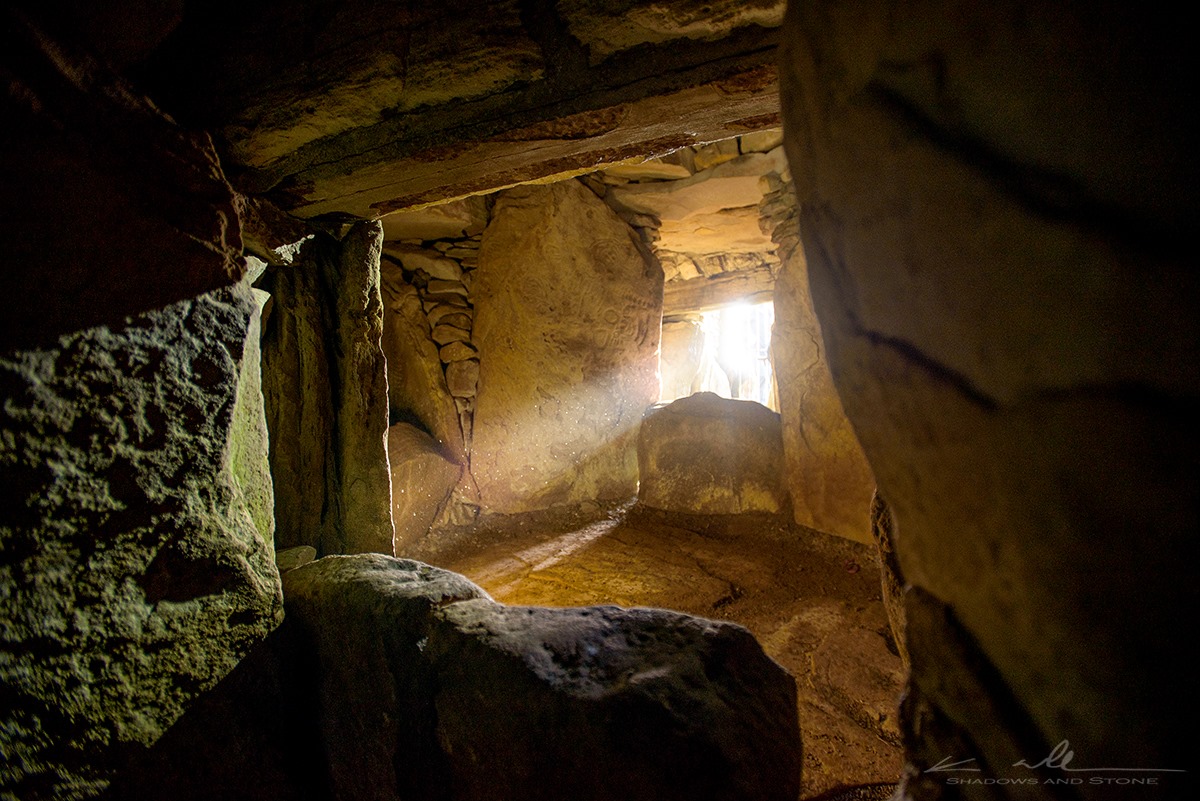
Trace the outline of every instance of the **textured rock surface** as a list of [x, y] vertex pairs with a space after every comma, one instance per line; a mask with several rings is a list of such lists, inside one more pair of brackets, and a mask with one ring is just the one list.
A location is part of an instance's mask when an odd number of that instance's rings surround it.
[[896, 552], [896, 526], [895, 521], [884, 499], [876, 492], [872, 498], [870, 511], [871, 533], [878, 552], [882, 597], [894, 643], [905, 667], [909, 667], [910, 660], [908, 651], [904, 607], [904, 582]]
[[7, 90], [0, 99], [0, 181], [0, 215], [16, 234], [0, 237], [0, 296], [12, 300], [0, 315], [0, 348], [52, 344], [57, 336], [104, 323], [117, 324], [125, 317], [237, 282], [246, 270], [234, 198], [207, 135], [186, 132], [104, 66], [58, 41], [10, 4], [0, 10], [0, 47]]
[[903, 764], [897, 710], [904, 677], [899, 658], [888, 650], [887, 617], [881, 601], [873, 547], [795, 526], [785, 516], [741, 515], [720, 518], [662, 513], [636, 507], [626, 513], [614, 509], [601, 521], [544, 520], [536, 523], [506, 519], [471, 541], [444, 544], [440, 551], [427, 551], [429, 560], [471, 578], [502, 603], [553, 606], [608, 604], [659, 607], [746, 625], [769, 655], [796, 676], [803, 755], [801, 798], [808, 799], [832, 787], [897, 779]]
[[[782, 265], [775, 286], [775, 320], [772, 330], [771, 352], [782, 420], [786, 476], [796, 523], [865, 543], [871, 541], [869, 511], [876, 480], [844, 411], [829, 371], [819, 325], [812, 307], [806, 264], [793, 232], [790, 238], [778, 231]], [[786, 223], [794, 233], [796, 224], [793, 217]]]
[[672, 321], [664, 320], [661, 331], [660, 373], [661, 377], [661, 399], [668, 401], [688, 396], [699, 386], [700, 374], [704, 352], [704, 336], [699, 319], [686, 318]]
[[[759, 206], [767, 190], [762, 179], [766, 174], [787, 172], [787, 167], [782, 147], [767, 154], [756, 153], [738, 157], [737, 140], [731, 140], [734, 158], [681, 180], [648, 182], [613, 187], [608, 195], [617, 207], [634, 213], [654, 216], [658, 221], [654, 246], [666, 266], [668, 262], [675, 268], [667, 276], [687, 279], [722, 271], [719, 259], [757, 254], [754, 264], [774, 259], [775, 244], [761, 228]], [[716, 258], [718, 267], [706, 266]]]
[[243, 189], [254, 194], [270, 190], [303, 218], [341, 211], [363, 219], [431, 202], [501, 189], [522, 181], [574, 174], [611, 163], [778, 125], [774, 30], [783, 2], [746, 3], [736, 0], [707, 3], [556, 3], [467, 0], [410, 8], [376, 0], [358, 0], [314, 13], [301, 0], [271, 0], [247, 9], [243, 3], [221, 0], [185, 20], [151, 66], [173, 108], [222, 133], [231, 162], [242, 168]]
[[474, 196], [417, 210], [397, 212], [382, 218], [385, 240], [429, 240], [452, 239], [482, 234], [488, 219], [487, 201], [481, 196]]
[[659, 610], [615, 608], [545, 609], [500, 606], [463, 577], [415, 562], [362, 556], [329, 558], [287, 573], [288, 625], [303, 629], [320, 658], [320, 684], [315, 689], [334, 796], [351, 798], [508, 799], [794, 799], [798, 791], [800, 753], [793, 679], [765, 656], [751, 635], [741, 627]]
[[385, 359], [382, 348], [383, 312], [380, 285], [381, 228], [378, 222], [355, 225], [341, 242], [323, 236], [304, 243], [294, 264], [274, 271], [267, 285], [274, 300], [264, 343], [264, 386], [271, 439], [271, 462], [276, 491], [276, 540], [280, 549], [309, 544], [323, 554], [370, 551], [392, 553], [391, 503], [386, 438], [389, 416]]
[[[1193, 607], [1200, 482], [1194, 451], [1199, 289], [1189, 234], [1197, 203], [1190, 89], [1180, 69], [1193, 45], [1176, 23], [1121, 4], [970, 3], [794, 5], [785, 64], [789, 142], [816, 309], [838, 391], [901, 530], [897, 551], [906, 580], [952, 616], [977, 658], [950, 662], [921, 652], [951, 635], [935, 624], [927, 647], [918, 644], [911, 605], [908, 620], [914, 687], [973, 686], [970, 673], [994, 678], [960, 696], [1004, 711], [994, 716], [961, 712], [945, 695], [927, 694], [928, 702], [953, 718], [983, 764], [994, 770], [1028, 756], [1026, 748], [1069, 740], [1077, 764], [1188, 767], [1194, 750], [1175, 735], [1195, 724], [1191, 650], [1173, 630], [1179, 609]], [[918, 769], [949, 755], [925, 715], [908, 725]]]
[[432, 339], [429, 319], [423, 309], [418, 290], [405, 281], [398, 266], [385, 260], [383, 264], [385, 313], [383, 348], [387, 365], [389, 400], [392, 419], [406, 419], [417, 422], [459, 461], [465, 460], [465, 448], [457, 411], [448, 389], [439, 356], [439, 348]]
[[8, 352], [0, 357], [0, 477], [6, 500], [0, 512], [0, 682], [2, 697], [0, 795], [25, 799], [75, 799], [95, 796], [125, 759], [157, 740], [197, 695], [217, 683], [279, 620], [281, 596], [269, 536], [270, 483], [259, 480], [265, 459], [262, 400], [255, 381], [258, 302], [244, 284], [140, 315], [119, 328], [98, 327], [62, 338], [54, 348]]
[[477, 309], [473, 336], [480, 352], [480, 373], [471, 464], [484, 509], [504, 513], [528, 511], [562, 503], [631, 497], [636, 490], [637, 470], [633, 435], [645, 409], [659, 393], [657, 372], [662, 290], [662, 272], [640, 247], [631, 229], [577, 180], [552, 185], [523, 187], [500, 194], [483, 239], [473, 293]]
[[650, 411], [643, 420], [638, 438], [638, 460], [640, 472], [639, 503], [659, 510], [703, 514], [736, 514], [748, 512], [782, 512], [787, 506], [787, 489], [782, 476], [783, 453], [779, 415], [755, 402], [725, 399], [706, 391]]
[[399, 422], [388, 429], [388, 449], [392, 488], [392, 513], [395, 530], [395, 553], [402, 554], [405, 548], [425, 535], [457, 484], [463, 468], [449, 457], [432, 437], [412, 425]]

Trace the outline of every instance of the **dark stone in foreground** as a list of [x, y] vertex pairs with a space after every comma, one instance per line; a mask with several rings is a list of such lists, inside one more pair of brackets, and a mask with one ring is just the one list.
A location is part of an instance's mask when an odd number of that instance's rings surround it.
[[327, 557], [284, 574], [287, 621], [259, 653], [188, 722], [164, 739], [164, 746], [109, 798], [142, 798], [147, 787], [175, 801], [216, 797], [297, 801], [328, 798], [519, 801], [750, 800], [794, 801], [798, 796], [801, 756], [794, 681], [742, 627], [657, 609], [505, 607], [462, 576], [413, 561], [369, 554]]

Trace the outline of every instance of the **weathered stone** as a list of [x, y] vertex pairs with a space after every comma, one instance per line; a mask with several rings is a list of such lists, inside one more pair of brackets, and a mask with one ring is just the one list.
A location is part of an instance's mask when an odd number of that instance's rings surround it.
[[[656, 221], [653, 248], [667, 266], [684, 279], [739, 269], [752, 269], [762, 263], [764, 257], [775, 250], [775, 245], [762, 229], [760, 205], [770, 188], [761, 179], [786, 170], [782, 149], [739, 156], [734, 142], [732, 156], [727, 161], [684, 180], [636, 184], [614, 188], [609, 195], [615, 207], [630, 214], [651, 215]], [[760, 258], [749, 254], [764, 254]]]
[[782, 129], [773, 129], [749, 133], [739, 137], [739, 149], [741, 153], [764, 153], [769, 152], [783, 145], [784, 138]]
[[666, 511], [706, 514], [736, 514], [748, 512], [781, 513], [787, 506], [787, 489], [782, 479], [783, 451], [779, 415], [752, 401], [729, 400], [706, 391], [651, 410], [643, 420], [638, 438], [639, 504]]
[[632, 181], [659, 180], [672, 180], [691, 177], [692, 172], [682, 165], [664, 162], [660, 159], [635, 159], [624, 163], [607, 167], [604, 171], [605, 177], [614, 177]]
[[433, 327], [431, 333], [432, 340], [440, 346], [453, 342], [463, 342], [468, 341], [471, 337], [471, 331], [452, 325], [446, 324], [438, 324]]
[[341, 798], [412, 797], [455, 801], [580, 798], [601, 801], [633, 799], [795, 799], [799, 788], [800, 751], [794, 681], [764, 654], [749, 632], [740, 627], [661, 610], [616, 608], [544, 609], [499, 606], [463, 577], [411, 561], [364, 556], [328, 558], [286, 574], [288, 626], [304, 631], [321, 660], [315, 708], [322, 710], [321, 729], [332, 792]]
[[433, 292], [423, 291], [421, 296], [424, 308], [428, 311], [440, 305], [456, 305], [464, 309], [468, 309], [469, 307], [466, 295], [465, 284], [454, 292]]
[[[260, 194], [272, 189], [305, 219], [338, 212], [364, 218], [497, 190], [525, 181], [570, 176], [633, 157], [658, 156], [699, 141], [712, 141], [779, 124], [774, 50], [781, 0], [753, 4], [725, 0], [720, 7], [640, 2], [612, 7], [590, 3], [534, 13], [515, 0], [487, 3], [470, 0], [412, 10], [376, 0], [362, 0], [313, 16], [299, 0], [270, 0], [248, 9], [224, 0], [197, 16], [188, 15], [155, 64], [154, 79], [172, 90], [172, 107], [219, 130], [246, 192]], [[632, 25], [631, 36], [647, 35], [655, 42], [613, 42], [621, 51], [595, 65], [609, 32]]]
[[473, 321], [471, 315], [464, 311], [460, 310], [456, 313], [446, 314], [441, 316], [438, 321], [434, 326], [435, 330], [442, 325], [456, 328], [464, 330], [469, 333]]
[[283, 550], [307, 544], [319, 547], [325, 512], [330, 444], [334, 437], [331, 406], [330, 364], [324, 332], [330, 326], [321, 278], [337, 247], [323, 234], [303, 244], [293, 264], [286, 269], [268, 273], [263, 283], [271, 293], [271, 314], [266, 323], [262, 344], [263, 366], [263, 387], [269, 432], [271, 468], [275, 489], [275, 547]]
[[446, 385], [437, 344], [433, 341], [428, 320], [416, 289], [403, 281], [399, 268], [385, 265], [385, 301], [390, 311], [385, 317], [383, 347], [387, 363], [390, 407], [393, 419], [415, 418], [459, 463], [465, 461], [465, 450], [457, 413]]
[[431, 436], [415, 427], [404, 423], [398, 423], [390, 427], [388, 435], [388, 446], [392, 485], [392, 512], [395, 529], [395, 552], [399, 554], [428, 533], [431, 525], [458, 482], [462, 470], [461, 466], [453, 461]]
[[772, 172], [778, 173], [787, 168], [782, 148], [769, 153], [735, 156], [729, 162], [698, 172], [690, 178], [677, 181], [634, 184], [609, 190], [613, 201], [632, 212], [652, 215], [663, 221], [679, 221], [696, 214], [715, 214], [724, 210], [758, 205], [765, 194], [759, 178]]
[[247, 254], [252, 254], [268, 264], [276, 267], [290, 265], [298, 255], [302, 243], [315, 235], [315, 231], [306, 223], [287, 214], [265, 199], [236, 195], [235, 206], [241, 221], [243, 246]]
[[881, 578], [882, 597], [894, 643], [906, 670], [910, 664], [907, 641], [904, 607], [904, 583], [896, 551], [896, 524], [884, 499], [876, 491], [871, 501], [870, 515], [871, 533], [876, 545]]
[[664, 285], [664, 313], [677, 313], [711, 311], [739, 301], [754, 303], [772, 301], [775, 287], [775, 276], [770, 268], [765, 266], [758, 269], [722, 273], [713, 277], [671, 281]]
[[310, 546], [298, 546], [276, 552], [275, 559], [276, 566], [281, 573], [300, 567], [313, 561], [317, 558], [316, 549]]
[[[929, 760], [977, 758], [992, 779], [1021, 759], [1038, 760], [1062, 739], [1086, 765], [1187, 766], [1195, 754], [1176, 734], [1194, 726], [1192, 646], [1177, 635], [1179, 610], [1193, 605], [1198, 489], [1192, 399], [1200, 395], [1195, 343], [1200, 342], [1200, 290], [1190, 233], [1198, 202], [1190, 91], [1179, 69], [1194, 45], [1173, 22], [1124, 4], [1048, 6], [1029, 2], [969, 2], [920, 6], [794, 4], [784, 59], [788, 137], [815, 308], [840, 397], [901, 531], [896, 550], [909, 591], [946, 610], [980, 659], [943, 660], [944, 651], [919, 645], [911, 602], [907, 607], [913, 683], [958, 731], [958, 750], [938, 738], [934, 713], [909, 720], [909, 748]], [[934, 621], [930, 643], [948, 635], [944, 622]]]
[[458, 326], [470, 329], [473, 311], [470, 307], [461, 303], [459, 304], [444, 304], [434, 305], [428, 309], [427, 313], [430, 325], [436, 325], [442, 321], [442, 318], [451, 315], [467, 315], [466, 325], [460, 325]]
[[500, 194], [483, 240], [475, 289], [476, 315], [473, 338], [480, 351], [480, 384], [474, 426], [472, 469], [485, 510], [509, 513], [549, 507], [551, 503], [626, 498], [634, 493], [637, 477], [633, 434], [646, 407], [658, 396], [657, 361], [661, 315], [662, 273], [642, 249], [636, 235], [611, 209], [575, 180], [547, 186], [522, 187]]
[[[738, 626], [656, 609], [506, 607], [483, 599], [452, 604], [439, 610], [428, 650], [439, 676], [438, 735], [464, 785], [464, 799], [582, 798], [609, 799], [788, 799], [798, 796], [800, 747], [793, 678], [763, 654], [750, 632]], [[524, 745], [537, 738], [546, 745], [532, 750]]]
[[694, 169], [699, 172], [736, 159], [740, 154], [737, 139], [732, 138], [699, 147], [694, 148], [695, 154], [693, 158]]
[[418, 209], [396, 212], [382, 218], [385, 240], [433, 240], [456, 239], [482, 234], [489, 216], [484, 196], [474, 196]]
[[781, 254], [784, 261], [775, 284], [775, 320], [772, 330], [771, 352], [782, 420], [786, 475], [795, 520], [802, 525], [862, 542], [871, 542], [869, 510], [876, 480], [843, 409], [826, 360], [819, 323], [813, 311], [804, 253], [798, 248]]
[[439, 349], [439, 356], [442, 362], [446, 363], [464, 360], [477, 357], [478, 353], [477, 349], [471, 343], [464, 341], [456, 341], [445, 345]]
[[705, 340], [699, 318], [663, 321], [661, 336], [660, 370], [662, 387], [660, 396], [661, 400], [670, 401], [687, 396], [697, 391]]
[[294, 265], [275, 271], [269, 286], [274, 300], [264, 347], [264, 371], [271, 442], [271, 461], [276, 490], [277, 545], [282, 548], [309, 544], [325, 554], [374, 550], [390, 553], [392, 538], [386, 444], [388, 409], [386, 366], [380, 343], [383, 332], [383, 308], [380, 285], [381, 230], [377, 222], [355, 225], [340, 243], [326, 236], [306, 243]]
[[442, 280], [459, 281], [463, 270], [457, 261], [440, 255], [437, 251], [431, 251], [419, 246], [389, 243], [384, 246], [384, 252], [390, 257], [400, 262], [407, 271], [414, 272], [422, 269], [430, 278]]
[[270, 541], [270, 483], [261, 480], [266, 454], [257, 374], [258, 303], [245, 283], [139, 315], [121, 327], [97, 327], [61, 338], [54, 347], [0, 354], [0, 464], [7, 501], [0, 508], [0, 621], [0, 679], [5, 699], [0, 717], [0, 796], [28, 799], [88, 798], [98, 794], [125, 759], [155, 742], [197, 696], [217, 683], [279, 621], [281, 596]]
[[[102, 64], [57, 41], [28, 15], [7, 3], [0, 11], [0, 53], [4, 54], [5, 83], [13, 88], [0, 98], [0, 174], [5, 188], [0, 193], [0, 216], [14, 233], [0, 238], [0, 296], [7, 300], [0, 322], [0, 348], [52, 345], [57, 336], [103, 324], [118, 325], [124, 318], [237, 282], [246, 272], [234, 193], [226, 182], [209, 136], [184, 130]], [[64, 21], [39, 8], [37, 14], [58, 25]]]
[[766, 0], [702, 2], [695, 0], [665, 4], [624, 3], [618, 6], [593, 0], [563, 0], [558, 7], [573, 36], [586, 46], [593, 63], [597, 63], [617, 52], [649, 43], [677, 42], [690, 39], [714, 39], [727, 35], [731, 30], [745, 26], [777, 27], [782, 23], [784, 4], [774, 0]]
[[466, 296], [467, 292], [465, 286], [458, 280], [447, 280], [434, 278], [430, 280], [427, 286], [427, 292], [430, 294], [458, 294]]
[[446, 379], [451, 395], [457, 398], [467, 398], [475, 396], [479, 380], [480, 370], [478, 359], [467, 359], [448, 363], [446, 370]]

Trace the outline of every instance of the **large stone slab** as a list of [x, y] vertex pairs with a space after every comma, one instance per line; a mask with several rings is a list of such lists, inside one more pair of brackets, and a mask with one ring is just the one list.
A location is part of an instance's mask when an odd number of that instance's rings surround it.
[[313, 692], [333, 796], [351, 798], [413, 797], [449, 801], [500, 801], [574, 799], [625, 801], [632, 798], [705, 800], [772, 799], [794, 801], [799, 789], [800, 750], [794, 682], [741, 627], [661, 610], [616, 608], [550, 609], [500, 606], [463, 577], [412, 561], [366, 556], [327, 558], [285, 574], [289, 626], [302, 631], [319, 662]]
[[[820, 326], [812, 307], [805, 257], [793, 238], [779, 247], [782, 264], [775, 285], [771, 354], [781, 413], [786, 476], [795, 521], [799, 524], [861, 542], [872, 542], [869, 510], [876, 481], [839, 398], [826, 360]], [[794, 229], [795, 219], [788, 220]]]
[[[1124, 4], [1067, 5], [973, 2], [915, 6], [794, 4], [785, 62], [787, 132], [814, 301], [838, 392], [898, 525], [897, 553], [910, 596], [940, 613], [923, 622], [907, 607], [913, 686], [935, 710], [910, 718], [906, 733], [916, 772], [946, 757], [978, 759], [990, 779], [1068, 739], [1077, 765], [1188, 767], [1195, 754], [1176, 734], [1194, 725], [1192, 646], [1178, 636], [1178, 610], [1193, 605], [1199, 479], [1194, 448], [1200, 296], [1190, 232], [1198, 204], [1190, 89], [1180, 70], [1194, 46], [1175, 22]], [[935, 772], [912, 797], [931, 798], [945, 787]], [[963, 658], [945, 659], [954, 639], [973, 645]], [[957, 729], [955, 738], [940, 739], [939, 716]], [[1178, 783], [1162, 795], [1187, 794]]]
[[238, 165], [245, 192], [274, 191], [281, 202], [305, 218], [339, 212], [364, 219], [430, 203], [494, 191], [526, 181], [575, 174], [634, 157], [663, 155], [678, 148], [779, 125], [774, 50], [782, 1], [703, 3], [550, 4], [533, 9], [518, 1], [466, 0], [409, 8], [378, 0], [356, 0], [313, 15], [300, 0], [272, 0], [254, 6], [223, 0], [186, 19], [156, 59], [153, 77], [168, 87], [173, 105], [221, 133], [230, 162]]
[[407, 546], [412, 545], [429, 532], [430, 527], [457, 484], [462, 472], [462, 466], [450, 458], [430, 435], [410, 424], [398, 423], [388, 429], [388, 450], [392, 489], [392, 515], [395, 528], [395, 553], [402, 554]]
[[787, 508], [787, 490], [782, 478], [783, 451], [779, 415], [752, 401], [730, 400], [705, 391], [652, 410], [644, 419], [638, 437], [638, 461], [640, 470], [639, 503], [659, 510], [701, 514], [736, 514], [748, 512], [778, 513]]
[[0, 795], [30, 799], [76, 799], [96, 796], [127, 758], [154, 743], [199, 695], [214, 685], [280, 620], [282, 598], [271, 546], [271, 484], [264, 477], [266, 459], [262, 397], [257, 384], [258, 301], [244, 283], [134, 317], [125, 326], [92, 328], [60, 339], [54, 347], [0, 354], [0, 474], [6, 500], [0, 508], [0, 675], [4, 701], [0, 715]]
[[267, 282], [274, 302], [264, 341], [264, 384], [271, 435], [272, 472], [276, 489], [277, 544], [282, 548], [310, 545], [323, 554], [370, 551], [392, 554], [393, 533], [386, 440], [389, 417], [387, 369], [381, 343], [384, 325], [380, 270], [382, 231], [378, 222], [354, 225], [341, 242], [325, 235], [304, 242], [294, 264], [275, 270]]
[[473, 293], [477, 311], [473, 336], [481, 355], [471, 466], [485, 511], [512, 513], [542, 509], [557, 504], [632, 497], [636, 490], [637, 473], [633, 437], [645, 409], [658, 398], [659, 386], [657, 374], [662, 294], [662, 270], [643, 252], [636, 234], [604, 203], [576, 180], [552, 185], [522, 187], [499, 195], [481, 246]]

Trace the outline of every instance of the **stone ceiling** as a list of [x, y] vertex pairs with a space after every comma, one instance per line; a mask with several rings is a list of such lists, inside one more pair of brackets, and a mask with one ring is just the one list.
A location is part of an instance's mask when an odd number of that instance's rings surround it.
[[655, 156], [779, 125], [775, 53], [783, 0], [693, 0], [600, 2], [596, 0], [454, 0], [433, 4], [401, 4], [372, 0], [331, 3], [272, 0], [251, 4], [221, 0], [199, 9], [188, 3], [182, 23], [144, 68], [167, 109], [188, 123], [216, 132], [225, 167], [243, 192], [266, 195], [299, 217], [364, 218], [531, 181], [578, 174], [634, 157]]

